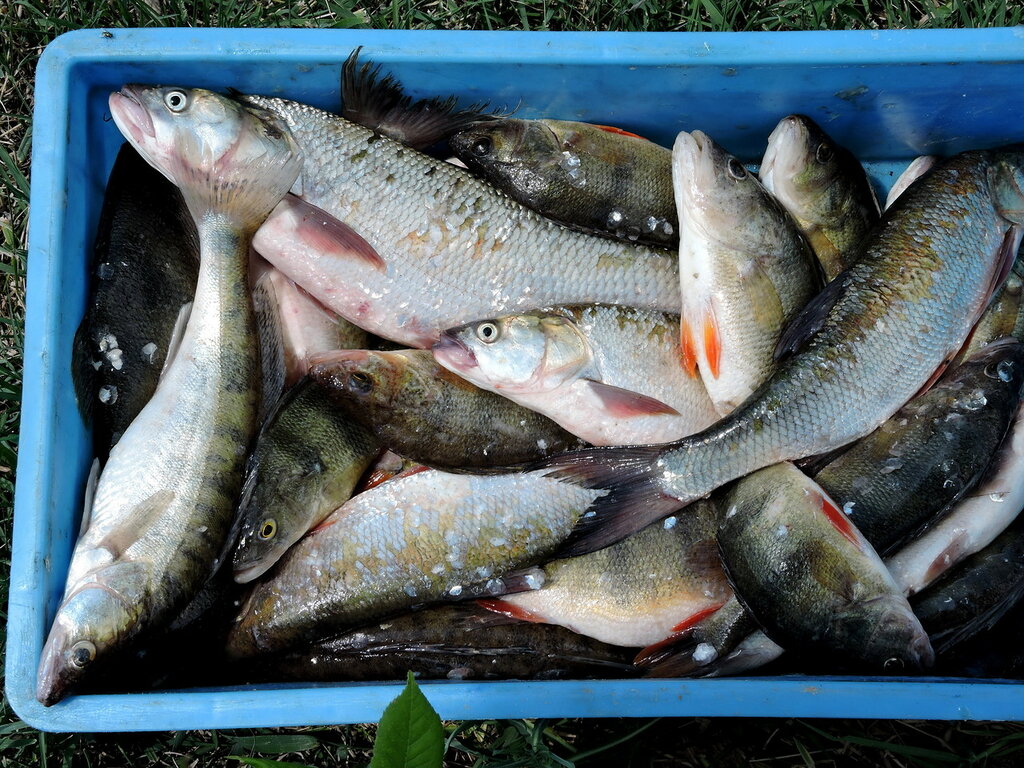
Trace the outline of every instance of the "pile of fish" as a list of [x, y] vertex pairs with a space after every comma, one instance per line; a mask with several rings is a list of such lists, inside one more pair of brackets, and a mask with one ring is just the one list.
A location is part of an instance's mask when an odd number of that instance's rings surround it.
[[97, 455], [64, 593], [40, 661], [37, 697], [50, 706], [72, 692], [265, 681], [396, 679], [409, 669], [424, 678], [533, 678], [732, 674], [762, 668], [817, 672], [1014, 674], [1013, 662], [979, 661], [964, 649], [1002, 630], [1024, 590], [1024, 482], [1022, 280], [1013, 269], [1024, 223], [1024, 147], [992, 148], [914, 162], [882, 212], [861, 164], [805, 116], [786, 116], [772, 133], [758, 175], [700, 130], [680, 133], [671, 151], [617, 128], [556, 120], [523, 120], [442, 99], [411, 102], [396, 81], [352, 55], [344, 67], [342, 116], [280, 98], [128, 84], [109, 98], [113, 121], [127, 140], [111, 175], [97, 241], [94, 292], [75, 341], [73, 368], [83, 415], [92, 425]]

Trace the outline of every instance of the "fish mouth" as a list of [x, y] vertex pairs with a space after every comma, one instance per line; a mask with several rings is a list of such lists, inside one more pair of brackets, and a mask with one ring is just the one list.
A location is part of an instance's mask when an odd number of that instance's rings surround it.
[[139, 146], [145, 143], [147, 136], [151, 139], [156, 138], [153, 122], [148, 110], [143, 106], [140, 96], [143, 86], [127, 84], [118, 92], [111, 93], [108, 100], [108, 105], [115, 123], [124, 135], [131, 137], [135, 145]]
[[791, 115], [782, 119], [769, 136], [768, 145], [763, 158], [759, 175], [762, 183], [769, 192], [779, 194], [779, 188], [799, 170], [801, 158], [806, 157], [809, 151], [809, 133], [798, 116]]
[[463, 371], [478, 367], [478, 362], [473, 351], [458, 338], [452, 331], [446, 330], [441, 335], [439, 340], [433, 345], [432, 349], [435, 359], [444, 364], [450, 365], [452, 368]]
[[240, 566], [236, 563], [233, 569], [232, 575], [235, 583], [242, 584], [248, 583], [263, 575], [275, 564], [275, 561], [268, 561], [267, 557], [265, 559]]

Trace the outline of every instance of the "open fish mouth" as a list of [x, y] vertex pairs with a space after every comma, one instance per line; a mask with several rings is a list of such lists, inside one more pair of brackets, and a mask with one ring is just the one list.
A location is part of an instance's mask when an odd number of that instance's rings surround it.
[[146, 136], [155, 140], [155, 131], [152, 119], [148, 111], [143, 105], [138, 95], [139, 86], [131, 85], [125, 85], [121, 90], [110, 95], [108, 102], [112, 116], [119, 129], [124, 133], [130, 133], [136, 144], [143, 144]]
[[478, 362], [473, 351], [449, 331], [444, 331], [432, 348], [435, 358], [459, 370], [467, 370], [478, 367]]

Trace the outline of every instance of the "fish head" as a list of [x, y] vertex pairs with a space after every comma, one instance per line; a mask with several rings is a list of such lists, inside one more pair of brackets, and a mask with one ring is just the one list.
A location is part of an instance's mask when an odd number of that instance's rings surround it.
[[571, 320], [563, 315], [543, 313], [527, 313], [472, 323], [445, 331], [433, 349], [435, 358], [443, 366], [485, 388], [515, 392], [545, 392], [554, 389], [586, 369], [592, 360], [589, 343]]
[[760, 170], [760, 179], [766, 188], [791, 209], [795, 208], [806, 209], [814, 207], [817, 200], [826, 195], [835, 179], [842, 173], [844, 153], [814, 121], [804, 115], [791, 115], [783, 118], [770, 135]]
[[104, 665], [111, 653], [121, 647], [137, 623], [138, 608], [121, 594], [97, 581], [87, 583], [69, 596], [60, 607], [43, 650], [37, 678], [36, 698], [46, 706], [51, 706], [61, 700]]
[[454, 136], [448, 141], [452, 151], [472, 170], [496, 181], [500, 185], [510, 185], [528, 198], [542, 193], [553, 180], [551, 170], [558, 167], [564, 159], [558, 138], [541, 121], [510, 119], [484, 122]]
[[918, 671], [930, 668], [934, 663], [935, 655], [928, 636], [903, 595], [884, 595], [864, 603], [866, 637], [864, 638], [862, 659], [876, 670], [891, 674]]
[[531, 128], [531, 121], [510, 118], [501, 120], [483, 122], [453, 136], [449, 140], [450, 146], [456, 155], [471, 167], [475, 164], [485, 166], [517, 162], [525, 146], [536, 142], [535, 133]]
[[409, 362], [403, 355], [362, 350], [336, 350], [311, 357], [309, 375], [337, 402], [347, 404], [358, 404], [359, 408], [373, 407], [390, 403], [403, 388]]
[[1024, 145], [1015, 145], [998, 151], [994, 162], [990, 169], [990, 186], [995, 206], [1000, 215], [1015, 225], [1024, 226]]
[[706, 238], [721, 242], [738, 250], [745, 250], [744, 245], [754, 239], [750, 230], [758, 226], [763, 217], [756, 215], [767, 199], [773, 207], [778, 205], [753, 174], [741, 162], [700, 130], [689, 133], [683, 132], [678, 135], [673, 150], [673, 177], [681, 229], [696, 229]]
[[146, 160], [180, 189], [194, 217], [210, 211], [232, 213], [246, 221], [266, 215], [294, 183], [301, 168], [301, 155], [287, 127], [280, 118], [267, 111], [203, 89], [129, 84], [109, 96], [109, 107], [115, 123], [127, 139]]
[[[247, 472], [237, 514], [240, 521], [238, 538], [232, 557], [233, 576], [236, 583], [247, 583], [266, 573], [306, 531], [310, 509], [318, 509], [326, 487], [324, 462], [317, 445], [295, 445], [293, 450], [275, 456], [261, 466], [251, 466]], [[301, 520], [303, 524], [292, 523]]]

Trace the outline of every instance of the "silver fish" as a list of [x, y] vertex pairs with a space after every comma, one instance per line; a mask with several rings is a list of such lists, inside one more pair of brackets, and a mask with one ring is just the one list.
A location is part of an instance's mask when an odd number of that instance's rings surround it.
[[254, 231], [296, 178], [302, 161], [293, 142], [274, 116], [204, 90], [127, 86], [110, 97], [110, 109], [117, 125], [143, 156], [179, 187], [200, 234], [200, 270], [194, 307], [178, 350], [152, 397], [113, 449], [97, 486], [90, 518], [72, 556], [65, 595], [44, 648], [38, 676], [37, 698], [47, 706], [57, 702], [97, 665], [144, 634], [167, 625], [212, 572], [228, 532], [246, 450], [256, 430], [260, 371], [253, 313], [248, 283], [248, 243]]
[[247, 102], [273, 112], [285, 121], [307, 160], [295, 196], [286, 198], [258, 232], [254, 244], [258, 252], [326, 305], [365, 330], [414, 347], [429, 347], [443, 329], [476, 319], [566, 303], [612, 303], [677, 312], [680, 305], [676, 259], [669, 253], [573, 232], [541, 217], [461, 169], [422, 154], [347, 120], [308, 106], [276, 98], [246, 96]]

